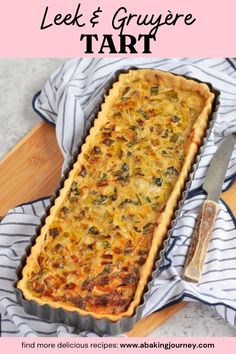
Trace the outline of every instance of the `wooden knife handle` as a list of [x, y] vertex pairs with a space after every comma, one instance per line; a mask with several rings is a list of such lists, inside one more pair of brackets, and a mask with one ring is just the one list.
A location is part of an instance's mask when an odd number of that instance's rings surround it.
[[187, 257], [184, 270], [184, 279], [194, 282], [199, 282], [201, 275], [202, 270], [208, 247], [215, 221], [218, 210], [218, 203], [214, 202], [215, 201], [206, 200], [203, 205], [197, 224], [192, 236], [192, 240], [190, 246]]

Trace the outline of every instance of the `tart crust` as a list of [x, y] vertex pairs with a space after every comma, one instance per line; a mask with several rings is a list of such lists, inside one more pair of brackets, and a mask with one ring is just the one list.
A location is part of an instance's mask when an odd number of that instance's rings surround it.
[[[51, 208], [50, 213], [41, 229], [40, 235], [38, 236], [25, 265], [22, 272], [22, 279], [18, 282], [17, 286], [23, 293], [26, 300], [33, 300], [40, 305], [49, 305], [53, 308], [62, 308], [67, 311], [74, 311], [83, 316], [90, 315], [97, 319], [107, 318], [112, 321], [116, 321], [124, 317], [129, 317], [133, 315], [136, 308], [140, 303], [142, 298], [143, 293], [153, 269], [154, 262], [162, 246], [179, 199], [192, 166], [208, 126], [209, 117], [211, 113], [214, 94], [210, 92], [209, 87], [205, 84], [170, 73], [157, 70], [147, 69], [141, 69], [137, 70], [130, 70], [128, 73], [119, 75], [119, 80], [115, 82], [104, 102], [84, 145], [82, 147], [81, 152], [69, 175], [54, 204]], [[40, 253], [47, 234], [57, 212], [61, 207], [70, 189], [71, 184], [84, 162], [86, 150], [93, 144], [96, 136], [102, 126], [106, 122], [107, 116], [121, 86], [128, 85], [129, 81], [136, 78], [143, 80], [150, 80], [154, 84], [158, 81], [170, 88], [197, 92], [203, 97], [205, 104], [201, 112], [198, 116], [193, 126], [188, 143], [188, 149], [183, 166], [173, 190], [159, 219], [159, 223], [154, 230], [151, 246], [148, 256], [145, 263], [141, 268], [139, 281], [132, 301], [125, 312], [116, 315], [110, 314], [102, 314], [86, 311], [75, 306], [53, 301], [47, 301], [35, 296], [28, 287], [27, 283], [35, 267], [35, 263]]]

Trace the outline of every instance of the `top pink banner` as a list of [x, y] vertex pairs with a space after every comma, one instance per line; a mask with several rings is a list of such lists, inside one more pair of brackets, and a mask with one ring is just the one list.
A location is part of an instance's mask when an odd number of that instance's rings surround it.
[[146, 56], [159, 57], [200, 57], [236, 56], [236, 47], [234, 43], [236, 4], [235, 0], [214, 1], [178, 0], [147, 0], [143, 1], [131, 0], [102, 0], [98, 1], [88, 0], [23, 0], [19, 1], [10, 0], [0, 2], [0, 23], [1, 43], [0, 56], [9, 57], [71, 57], [75, 56], [86, 57]]

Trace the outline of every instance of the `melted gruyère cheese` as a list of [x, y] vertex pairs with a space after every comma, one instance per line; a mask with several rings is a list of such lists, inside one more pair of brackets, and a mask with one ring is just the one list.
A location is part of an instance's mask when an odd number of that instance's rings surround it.
[[184, 91], [163, 86], [158, 82], [154, 85], [150, 82], [136, 79], [120, 89], [104, 124], [94, 139], [94, 145], [89, 147], [84, 155], [84, 162], [71, 185], [69, 192], [49, 229], [47, 237], [37, 261], [37, 265], [26, 285], [36, 297], [71, 305], [85, 310], [103, 314], [118, 314], [126, 310], [133, 298], [139, 280], [141, 267], [145, 263], [150, 247], [154, 229], [177, 180], [183, 164], [192, 127], [204, 105], [203, 98], [196, 92]]

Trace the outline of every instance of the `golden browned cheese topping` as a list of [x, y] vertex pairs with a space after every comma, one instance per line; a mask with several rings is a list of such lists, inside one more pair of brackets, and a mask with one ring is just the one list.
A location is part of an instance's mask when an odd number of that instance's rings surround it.
[[140, 271], [146, 260], [152, 240], [154, 229], [177, 180], [183, 165], [192, 127], [204, 105], [203, 98], [196, 92], [185, 91], [164, 87], [159, 81], [154, 85], [150, 82], [136, 79], [121, 87], [104, 124], [94, 139], [94, 145], [90, 145], [84, 153], [84, 162], [73, 181], [69, 192], [52, 223], [38, 259], [38, 263], [28, 282], [28, 287], [36, 297], [68, 305], [101, 314], [120, 314], [126, 310], [133, 298], [140, 276]]

